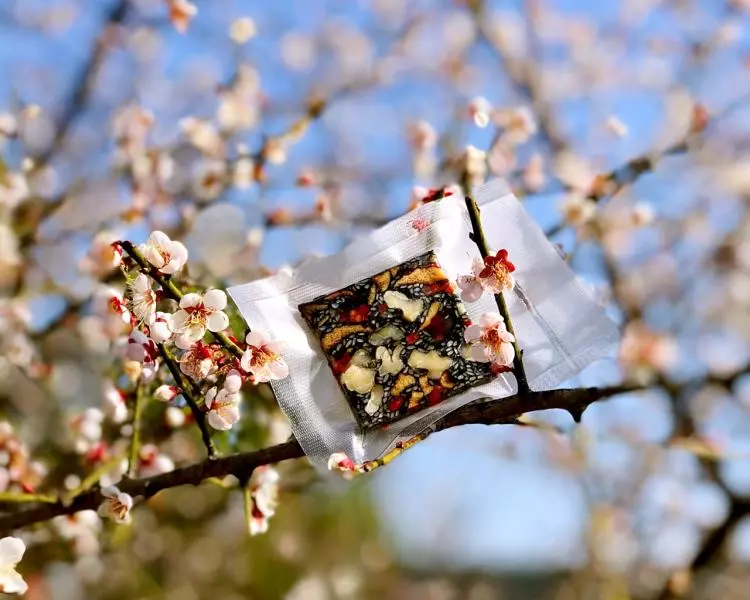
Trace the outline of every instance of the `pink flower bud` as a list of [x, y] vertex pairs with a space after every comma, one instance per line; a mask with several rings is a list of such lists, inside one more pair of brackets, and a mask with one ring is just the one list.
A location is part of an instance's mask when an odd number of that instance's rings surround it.
[[155, 390], [154, 395], [156, 399], [162, 402], [171, 402], [175, 397], [181, 393], [181, 391], [179, 387], [164, 384], [160, 386]]

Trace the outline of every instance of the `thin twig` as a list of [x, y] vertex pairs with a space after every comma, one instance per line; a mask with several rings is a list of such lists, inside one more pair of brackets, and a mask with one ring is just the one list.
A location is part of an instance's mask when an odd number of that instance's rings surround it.
[[63, 111], [58, 120], [56, 131], [53, 141], [47, 149], [34, 158], [35, 168], [46, 165], [63, 146], [67, 138], [67, 134], [78, 116], [87, 106], [95, 81], [107, 55], [107, 51], [112, 45], [112, 30], [126, 19], [130, 7], [128, 0], [115, 0], [105, 15], [100, 32], [95, 41], [93, 50], [79, 72], [72, 87], [71, 95], [64, 104]]
[[201, 409], [193, 394], [194, 388], [193, 384], [181, 372], [175, 358], [164, 344], [157, 344], [158, 349], [175, 381], [177, 385], [181, 388], [182, 394], [186, 401], [200, 430], [204, 446], [206, 447], [209, 459], [214, 459], [217, 453], [216, 448], [213, 442], [206, 420], [205, 414]]
[[5, 504], [44, 503], [54, 503], [58, 500], [54, 495], [42, 494], [26, 493], [2, 492], [0, 495], [0, 504]]
[[[124, 251], [136, 262], [143, 272], [153, 279], [156, 283], [160, 285], [168, 297], [178, 302], [182, 299], [183, 294], [171, 278], [161, 273], [150, 264], [139, 250], [128, 240], [117, 242]], [[237, 358], [242, 358], [243, 352], [239, 346], [231, 340], [229, 336], [222, 332], [211, 332], [211, 335], [223, 346]]]
[[[495, 299], [500, 313], [504, 319], [507, 330], [514, 336], [513, 348], [515, 352], [513, 362], [513, 371], [517, 380], [519, 393], [523, 394], [528, 393], [530, 389], [523, 363], [521, 351], [513, 327], [507, 304], [505, 300], [504, 296], [501, 292], [495, 295]], [[488, 247], [481, 223], [479, 207], [473, 199], [467, 195], [465, 199], [471, 222], [472, 228], [471, 238], [477, 246], [483, 259], [492, 254]]]
[[141, 440], [141, 435], [142, 415], [145, 397], [146, 385], [143, 381], [139, 380], [136, 385], [135, 401], [133, 409], [132, 433], [128, 469], [128, 476], [132, 478], [136, 475], [139, 459]]

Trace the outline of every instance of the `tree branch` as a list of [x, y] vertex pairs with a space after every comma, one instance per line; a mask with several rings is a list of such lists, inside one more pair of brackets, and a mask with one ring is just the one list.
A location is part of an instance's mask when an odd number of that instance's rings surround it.
[[185, 376], [181, 372], [174, 357], [164, 344], [157, 344], [157, 347], [175, 381], [176, 385], [180, 387], [183, 395], [200, 430], [203, 443], [207, 450], [209, 459], [214, 459], [216, 455], [216, 449], [206, 422], [206, 417], [204, 412], [200, 408], [194, 396], [194, 388], [191, 381]]
[[105, 59], [111, 40], [111, 31], [113, 27], [123, 22], [128, 12], [129, 4], [128, 0], [115, 0], [110, 9], [105, 16], [101, 30], [95, 42], [93, 51], [81, 69], [72, 88], [72, 94], [64, 105], [63, 111], [58, 121], [57, 128], [54, 139], [48, 148], [34, 159], [34, 168], [38, 169], [47, 164], [63, 145], [70, 129], [79, 113], [86, 107], [95, 80]]
[[[600, 388], [563, 389], [528, 393], [498, 400], [473, 402], [455, 411], [438, 422], [435, 426], [436, 431], [468, 424], [511, 424], [523, 413], [541, 410], [556, 409], [566, 410], [578, 418], [590, 404], [615, 395], [641, 389], [628, 385]], [[145, 500], [163, 490], [184, 485], [198, 485], [207, 478], [246, 474], [259, 466], [303, 457], [304, 454], [296, 439], [285, 443], [255, 451], [240, 453], [203, 462], [149, 478], [122, 480], [119, 485], [121, 491]], [[103, 499], [97, 486], [65, 502], [61, 500], [46, 503], [40, 506], [0, 516], [0, 535], [20, 528], [46, 521], [58, 516], [72, 514], [79, 511], [96, 509]]]
[[139, 378], [136, 384], [135, 397], [135, 401], [133, 411], [132, 434], [128, 465], [128, 477], [134, 477], [137, 472], [141, 442], [141, 436], [142, 414], [144, 406], [146, 388], [146, 384]]
[[[513, 367], [513, 372], [516, 378], [519, 393], [524, 394], [530, 392], [530, 389], [522, 359], [522, 354], [513, 327], [508, 308], [504, 296], [502, 292], [494, 295], [499, 310], [505, 322], [505, 325], [509, 333], [514, 336], [513, 346], [514, 350]], [[483, 259], [491, 254], [487, 243], [481, 223], [479, 206], [476, 203], [470, 196], [466, 196], [465, 200], [472, 227], [472, 231], [471, 238], [477, 246]]]

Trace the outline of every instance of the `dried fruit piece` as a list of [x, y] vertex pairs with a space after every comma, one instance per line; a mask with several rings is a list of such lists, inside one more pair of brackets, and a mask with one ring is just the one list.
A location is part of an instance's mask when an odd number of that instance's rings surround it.
[[416, 378], [409, 374], [403, 373], [398, 376], [396, 381], [391, 389], [391, 395], [397, 396], [401, 394], [404, 390], [412, 385], [416, 382]]
[[346, 325], [333, 330], [333, 331], [323, 336], [321, 343], [325, 351], [330, 349], [341, 341], [346, 337], [354, 333], [371, 331], [368, 328], [361, 325]]
[[437, 315], [441, 305], [439, 302], [432, 302], [429, 307], [426, 315], [420, 329], [424, 329], [429, 326], [435, 316]]
[[400, 278], [395, 283], [396, 286], [403, 286], [418, 283], [422, 284], [440, 281], [447, 281], [444, 273], [440, 267], [434, 265], [423, 268], [416, 269]]

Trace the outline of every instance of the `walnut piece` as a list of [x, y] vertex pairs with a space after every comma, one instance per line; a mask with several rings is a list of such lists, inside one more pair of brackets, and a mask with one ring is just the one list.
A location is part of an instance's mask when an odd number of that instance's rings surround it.
[[394, 309], [401, 310], [406, 320], [413, 322], [418, 318], [424, 308], [424, 301], [421, 299], [409, 299], [404, 293], [389, 290], [383, 294], [384, 301], [389, 308]]
[[437, 351], [433, 350], [426, 353], [415, 349], [410, 355], [408, 361], [408, 365], [413, 368], [427, 370], [428, 377], [432, 379], [440, 379], [442, 373], [450, 367], [452, 363], [452, 359], [447, 357], [441, 356]]

